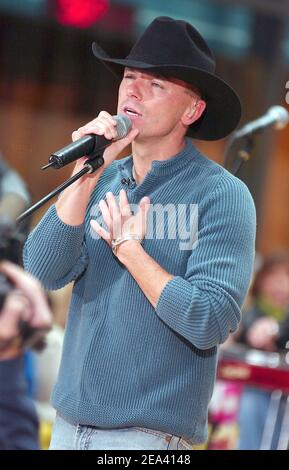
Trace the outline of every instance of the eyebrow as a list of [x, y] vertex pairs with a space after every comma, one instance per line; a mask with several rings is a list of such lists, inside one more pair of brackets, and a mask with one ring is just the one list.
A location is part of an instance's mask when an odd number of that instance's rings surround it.
[[144, 74], [149, 75], [153, 78], [155, 78], [164, 81], [168, 81], [170, 80], [166, 77], [162, 75], [154, 73], [150, 73], [150, 72], [143, 69], [137, 69], [133, 68], [125, 67], [124, 72], [139, 72]]
[[201, 99], [202, 99], [202, 95], [198, 88], [190, 84], [178, 79], [174, 77], [167, 77], [159, 74], [153, 73], [151, 73], [142, 69], [138, 69], [127, 67], [125, 67], [124, 72], [139, 72], [144, 73], [151, 76], [151, 77], [162, 81], [175, 83], [179, 81], [183, 82], [185, 85], [185, 82], [187, 86], [183, 86], [184, 90], [185, 93], [191, 96], [192, 94], [196, 95]]

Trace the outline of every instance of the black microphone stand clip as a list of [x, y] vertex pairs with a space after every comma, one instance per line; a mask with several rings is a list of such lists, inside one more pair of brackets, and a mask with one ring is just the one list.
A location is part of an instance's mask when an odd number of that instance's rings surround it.
[[[104, 164], [103, 154], [105, 149], [100, 152], [93, 152], [88, 155], [89, 158], [84, 162], [84, 167], [78, 172], [63, 183], [36, 203], [29, 208], [24, 212], [16, 219], [17, 225], [33, 213], [51, 199], [57, 195], [84, 175], [93, 173]], [[42, 168], [45, 169], [45, 167]]]

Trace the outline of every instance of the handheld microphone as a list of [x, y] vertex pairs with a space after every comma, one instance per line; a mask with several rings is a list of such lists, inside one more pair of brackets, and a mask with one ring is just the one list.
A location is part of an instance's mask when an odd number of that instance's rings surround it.
[[126, 137], [132, 126], [131, 120], [125, 115], [117, 115], [112, 117], [118, 122], [116, 126], [117, 136], [114, 140], [108, 140], [102, 135], [88, 134], [50, 155], [48, 164], [42, 167], [43, 170], [49, 167], [52, 167], [58, 169], [86, 155], [87, 156], [100, 153], [114, 141]]
[[247, 124], [233, 134], [233, 139], [239, 139], [253, 134], [262, 131], [267, 127], [273, 126], [275, 130], [276, 129], [281, 129], [285, 128], [289, 120], [289, 113], [284, 107], [280, 106], [273, 106], [268, 109], [266, 114], [255, 120]]

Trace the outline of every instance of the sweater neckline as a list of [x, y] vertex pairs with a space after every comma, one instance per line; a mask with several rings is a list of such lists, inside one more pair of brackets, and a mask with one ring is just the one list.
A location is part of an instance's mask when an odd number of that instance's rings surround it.
[[[199, 153], [195, 146], [192, 143], [191, 139], [186, 138], [186, 145], [180, 152], [166, 160], [158, 161], [160, 160], [153, 160], [151, 168], [147, 175], [160, 176], [165, 176], [169, 174], [174, 173], [185, 166], [190, 162], [192, 162], [193, 158], [197, 156]], [[121, 160], [118, 161], [118, 167], [123, 176], [131, 178], [132, 176], [133, 157], [131, 155]]]

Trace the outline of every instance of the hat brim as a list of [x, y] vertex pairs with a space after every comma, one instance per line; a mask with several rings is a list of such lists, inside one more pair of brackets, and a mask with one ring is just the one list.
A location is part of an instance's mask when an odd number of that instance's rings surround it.
[[123, 68], [128, 67], [143, 70], [153, 73], [157, 73], [166, 77], [173, 77], [182, 80], [195, 86], [200, 90], [202, 97], [206, 102], [206, 108], [201, 118], [190, 126], [187, 133], [191, 137], [202, 140], [217, 140], [225, 137], [233, 131], [238, 125], [241, 115], [241, 104], [239, 98], [233, 89], [222, 79], [215, 75], [195, 67], [182, 66], [171, 64], [167, 64], [158, 66], [131, 59], [116, 59], [109, 57], [105, 51], [95, 42], [92, 45], [93, 54], [119, 79], [122, 79], [123, 73]]

